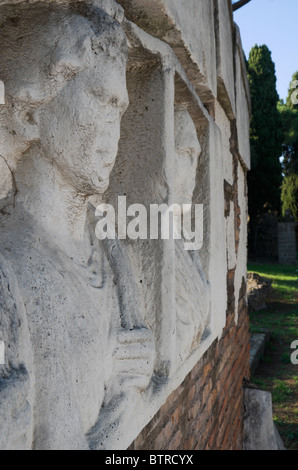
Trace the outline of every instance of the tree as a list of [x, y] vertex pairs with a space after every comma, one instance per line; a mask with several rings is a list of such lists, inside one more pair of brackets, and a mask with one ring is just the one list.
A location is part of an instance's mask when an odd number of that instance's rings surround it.
[[283, 174], [287, 176], [293, 173], [298, 174], [298, 110], [290, 107], [282, 102], [278, 103], [278, 110], [280, 114], [282, 123], [283, 136], [282, 153], [283, 159], [282, 166]]
[[298, 71], [293, 74], [292, 80], [289, 87], [288, 92], [288, 96], [286, 102], [287, 106], [292, 109], [298, 110], [298, 102], [297, 104], [298, 98], [298, 94], [297, 90], [298, 86]]
[[283, 134], [283, 143], [282, 150], [283, 160], [282, 165], [284, 177], [282, 188], [281, 200], [282, 204], [282, 213], [284, 217], [289, 210], [294, 219], [298, 221], [298, 105], [295, 103], [297, 99], [297, 93], [293, 92], [298, 84], [298, 71], [293, 76], [289, 88], [288, 96], [285, 105], [282, 101], [278, 105], [278, 110], [279, 110], [282, 122]]
[[298, 222], [298, 174], [293, 173], [283, 179], [281, 199], [282, 201], [282, 211], [284, 218], [288, 212], [290, 212], [293, 218]]
[[283, 138], [281, 117], [277, 109], [277, 105], [279, 98], [276, 89], [276, 82], [275, 65], [271, 57], [271, 53], [266, 45], [259, 46], [255, 45], [250, 52], [248, 62], [248, 78], [250, 86], [252, 107], [251, 126], [250, 133], [252, 168], [248, 175], [248, 199], [250, 222], [250, 229], [251, 233], [250, 246], [251, 250], [255, 252], [255, 240], [253, 234], [258, 217], [270, 210], [280, 212], [280, 202], [282, 178], [282, 170], [280, 160], [282, 153], [282, 142]]
[[298, 71], [293, 74], [292, 80], [289, 86], [288, 94], [285, 105], [283, 102], [279, 103], [278, 108], [282, 119], [284, 139], [283, 140], [283, 172], [285, 176], [293, 173], [298, 174], [298, 104], [296, 104], [298, 96], [297, 88], [298, 86]]

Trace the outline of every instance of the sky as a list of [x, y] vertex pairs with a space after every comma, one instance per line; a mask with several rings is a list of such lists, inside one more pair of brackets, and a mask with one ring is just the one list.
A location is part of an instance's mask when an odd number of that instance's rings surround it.
[[247, 58], [251, 49], [255, 44], [260, 45], [266, 44], [272, 53], [272, 59], [275, 64], [277, 80], [277, 89], [280, 99], [286, 99], [292, 76], [298, 69], [298, 0], [251, 0], [251, 2], [234, 12], [234, 20], [240, 28], [243, 48]]

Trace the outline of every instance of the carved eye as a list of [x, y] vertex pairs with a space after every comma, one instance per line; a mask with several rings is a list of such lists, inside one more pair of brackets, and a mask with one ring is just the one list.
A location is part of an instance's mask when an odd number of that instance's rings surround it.
[[180, 156], [184, 158], [191, 158], [193, 155], [193, 151], [190, 149], [185, 149], [180, 152]]
[[95, 98], [100, 98], [102, 99], [104, 95], [103, 90], [100, 88], [92, 88], [91, 92], [93, 96], [97, 97]]

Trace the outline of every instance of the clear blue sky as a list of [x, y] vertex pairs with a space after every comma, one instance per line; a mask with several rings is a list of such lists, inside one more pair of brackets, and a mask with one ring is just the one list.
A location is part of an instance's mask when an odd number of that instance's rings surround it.
[[260, 45], [266, 44], [272, 53], [272, 58], [275, 63], [277, 79], [277, 91], [281, 99], [286, 99], [290, 82], [294, 72], [298, 71], [298, 0], [251, 0], [251, 2], [234, 12], [234, 20], [239, 26], [241, 33], [243, 48], [247, 58], [251, 49], [255, 44]]

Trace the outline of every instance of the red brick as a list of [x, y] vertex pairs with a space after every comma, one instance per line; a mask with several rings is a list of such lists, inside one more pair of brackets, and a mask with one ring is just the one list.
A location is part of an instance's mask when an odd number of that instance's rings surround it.
[[173, 426], [177, 425], [179, 422], [181, 416], [181, 412], [182, 410], [180, 406], [177, 406], [177, 407], [173, 413], [171, 417], [171, 421]]
[[204, 368], [202, 376], [202, 379], [204, 382], [211, 371], [212, 370], [212, 366], [211, 363], [209, 363], [205, 365]]
[[[187, 450], [200, 449], [228, 449], [237, 450], [242, 448], [243, 428], [243, 399], [242, 380], [244, 376], [249, 378], [249, 325], [246, 302], [239, 302], [239, 315], [237, 326], [232, 315], [227, 315], [227, 323], [221, 339], [215, 342], [193, 369], [179, 388], [172, 393], [165, 404], [132, 445], [135, 450], [149, 448], [153, 450], [182, 449]], [[231, 280], [234, 273], [229, 273]]]
[[167, 448], [169, 450], [181, 450], [182, 448], [182, 433], [179, 429], [171, 439]]
[[212, 390], [212, 391], [208, 399], [207, 404], [207, 410], [210, 415], [212, 409], [215, 404], [216, 401], [218, 397], [217, 392], [216, 390]]

